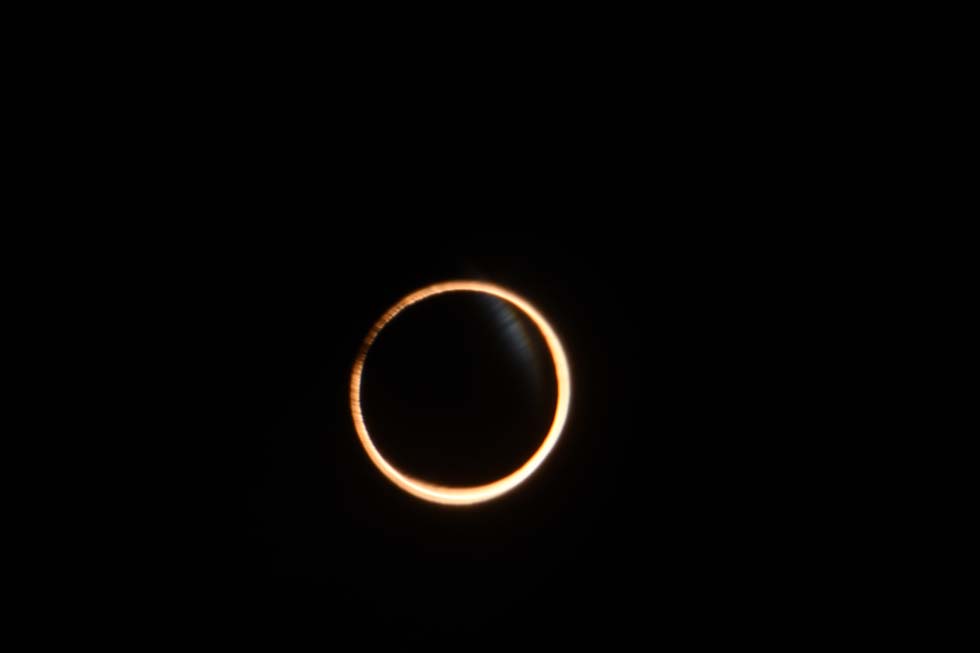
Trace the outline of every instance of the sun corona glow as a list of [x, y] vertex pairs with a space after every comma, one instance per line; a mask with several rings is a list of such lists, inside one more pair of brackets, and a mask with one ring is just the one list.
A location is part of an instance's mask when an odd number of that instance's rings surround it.
[[[404, 297], [387, 311], [373, 326], [360, 347], [353, 369], [350, 382], [350, 406], [355, 428], [366, 453], [378, 469], [392, 482], [403, 490], [421, 499], [447, 505], [469, 505], [494, 499], [514, 489], [535, 472], [556, 445], [566, 422], [570, 403], [571, 385], [569, 366], [564, 349], [554, 330], [541, 314], [527, 301], [513, 292], [494, 284], [478, 281], [448, 281], [427, 286]], [[450, 292], [474, 292], [492, 295], [510, 303], [526, 314], [542, 333], [554, 363], [557, 385], [557, 399], [553, 421], [541, 445], [523, 465], [505, 477], [484, 485], [455, 487], [439, 485], [404, 474], [382, 456], [374, 444], [367, 429], [361, 407], [361, 380], [368, 352], [382, 329], [404, 309], [429, 297]]]

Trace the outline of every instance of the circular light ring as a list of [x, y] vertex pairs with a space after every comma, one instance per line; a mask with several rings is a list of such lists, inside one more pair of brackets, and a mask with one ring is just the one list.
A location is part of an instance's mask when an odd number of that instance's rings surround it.
[[[468, 505], [490, 500], [509, 492], [528, 478], [541, 465], [557, 443], [566, 421], [570, 403], [571, 383], [567, 357], [558, 336], [542, 315], [523, 298], [504, 288], [487, 282], [463, 280], [438, 283], [425, 287], [406, 296], [389, 309], [373, 326], [361, 346], [353, 368], [350, 384], [350, 406], [357, 434], [370, 459], [387, 478], [403, 490], [421, 499], [446, 505]], [[382, 456], [373, 443], [365, 423], [361, 407], [361, 381], [367, 353], [382, 329], [404, 309], [424, 299], [440, 294], [461, 291], [489, 294], [509, 302], [524, 312], [536, 325], [544, 337], [555, 365], [557, 388], [557, 400], [553, 422], [539, 449], [518, 469], [505, 477], [485, 485], [458, 487], [443, 486], [412, 477], [398, 470]]]

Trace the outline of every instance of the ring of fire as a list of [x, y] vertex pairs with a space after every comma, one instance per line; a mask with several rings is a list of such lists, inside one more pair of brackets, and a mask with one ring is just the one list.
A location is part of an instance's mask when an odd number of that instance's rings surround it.
[[[355, 428], [362, 445], [372, 462], [390, 481], [403, 490], [421, 499], [446, 505], [467, 505], [491, 500], [512, 490], [528, 478], [541, 465], [557, 443], [566, 421], [570, 403], [571, 385], [568, 361], [560, 340], [550, 325], [540, 313], [523, 298], [500, 286], [480, 281], [448, 281], [427, 286], [404, 297], [387, 311], [372, 327], [361, 346], [353, 368], [350, 384], [350, 406]], [[555, 366], [557, 393], [556, 407], [552, 424], [540, 447], [521, 467], [504, 477], [485, 485], [458, 487], [442, 486], [404, 474], [383, 457], [373, 443], [365, 423], [361, 407], [361, 381], [367, 354], [382, 329], [404, 309], [420, 301], [438, 294], [463, 291], [489, 294], [504, 300], [520, 309], [533, 321], [545, 339]]]

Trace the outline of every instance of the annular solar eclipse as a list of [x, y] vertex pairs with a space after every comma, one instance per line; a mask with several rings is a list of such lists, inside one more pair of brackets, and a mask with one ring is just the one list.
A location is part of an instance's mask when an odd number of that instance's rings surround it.
[[[372, 327], [362, 344], [355, 361], [350, 380], [350, 406], [356, 432], [369, 458], [384, 476], [401, 489], [423, 500], [446, 505], [470, 505], [494, 499], [516, 488], [536, 471], [555, 447], [565, 425], [570, 404], [571, 382], [568, 362], [563, 346], [551, 325], [529, 302], [510, 290], [490, 283], [479, 281], [462, 280], [437, 283], [420, 289], [404, 297], [388, 310]], [[384, 327], [406, 308], [429, 297], [451, 292], [474, 292], [488, 294], [508, 302], [526, 314], [542, 333], [554, 364], [556, 378], [557, 398], [553, 421], [541, 445], [523, 465], [503, 478], [483, 485], [450, 487], [436, 484], [404, 474], [382, 456], [373, 443], [365, 422], [361, 407], [361, 381], [370, 348]]]

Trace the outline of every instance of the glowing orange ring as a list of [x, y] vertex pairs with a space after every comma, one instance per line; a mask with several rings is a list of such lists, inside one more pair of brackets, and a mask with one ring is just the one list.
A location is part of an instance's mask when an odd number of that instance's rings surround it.
[[[565, 424], [569, 408], [571, 389], [569, 366], [562, 344], [552, 328], [540, 313], [524, 299], [508, 290], [489, 283], [477, 281], [450, 281], [431, 285], [409, 294], [394, 305], [375, 323], [362, 344], [352, 371], [350, 386], [350, 406], [356, 431], [363, 446], [370, 459], [387, 478], [403, 490], [419, 498], [436, 503], [452, 505], [465, 505], [488, 501], [509, 492], [528, 478], [543, 462], [557, 443]], [[362, 373], [368, 351], [382, 329], [404, 309], [419, 301], [438, 294], [460, 291], [478, 292], [493, 295], [510, 303], [522, 310], [536, 325], [545, 339], [555, 365], [557, 388], [556, 408], [552, 425], [539, 449], [517, 470], [498, 480], [484, 485], [461, 487], [442, 486], [406, 475], [397, 469], [383, 457], [373, 444], [363, 418], [360, 399]]]

